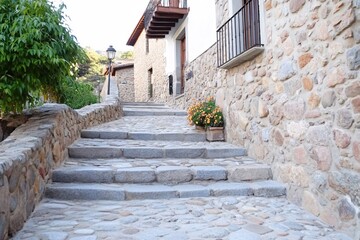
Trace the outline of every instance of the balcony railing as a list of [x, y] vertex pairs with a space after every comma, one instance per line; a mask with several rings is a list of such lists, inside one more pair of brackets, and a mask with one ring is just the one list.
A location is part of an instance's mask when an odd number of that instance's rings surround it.
[[263, 47], [263, 44], [261, 43], [260, 26], [259, 0], [250, 0], [237, 12], [226, 22], [217, 30], [217, 58], [218, 66], [221, 67], [253, 48], [256, 47]]
[[161, 38], [168, 34], [172, 27], [174, 27], [176, 23], [180, 19], [186, 14], [188, 13], [187, 0], [150, 0], [150, 1], [145, 12], [144, 21], [144, 26], [147, 33], [147, 37], [152, 38]]

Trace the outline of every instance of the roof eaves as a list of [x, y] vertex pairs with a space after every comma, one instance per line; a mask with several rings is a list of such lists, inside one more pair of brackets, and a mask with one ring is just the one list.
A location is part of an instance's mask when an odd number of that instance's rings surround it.
[[144, 28], [144, 14], [143, 14], [136, 26], [127, 42], [127, 45], [134, 46]]

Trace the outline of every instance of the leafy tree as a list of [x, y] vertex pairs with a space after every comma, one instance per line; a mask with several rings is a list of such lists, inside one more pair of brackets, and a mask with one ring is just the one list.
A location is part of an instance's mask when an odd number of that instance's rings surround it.
[[124, 51], [126, 52], [122, 52], [118, 53], [120, 54], [120, 59], [126, 59], [130, 60], [134, 59], [134, 56], [133, 51]]
[[33, 104], [42, 95], [49, 96], [57, 100], [64, 100], [61, 94], [64, 87], [64, 82], [68, 83], [75, 80], [75, 76], [74, 72], [76, 64], [84, 59], [84, 54], [82, 49], [78, 44], [75, 37], [71, 35], [69, 27], [64, 22], [64, 4], [57, 8], [46, 0], [0, 0], [0, 112], [19, 112], [24, 108], [27, 103]]
[[107, 63], [108, 61], [106, 57], [99, 54], [95, 51], [89, 48], [85, 48], [86, 57], [86, 61], [83, 63], [79, 65], [78, 72], [78, 77], [84, 77], [88, 76], [101, 75], [104, 66], [103, 62]]

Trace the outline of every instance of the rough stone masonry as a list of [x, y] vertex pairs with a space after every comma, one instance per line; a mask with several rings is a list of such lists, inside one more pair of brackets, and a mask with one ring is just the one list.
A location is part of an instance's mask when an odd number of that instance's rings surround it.
[[[185, 96], [168, 102], [186, 109], [194, 100], [202, 100], [209, 96], [215, 96], [225, 115], [227, 141], [245, 146], [250, 156], [271, 165], [276, 179], [288, 184], [288, 196], [291, 201], [303, 207], [336, 228], [346, 232], [357, 240], [360, 236], [360, 84], [359, 78], [360, 62], [360, 2], [356, 0], [335, 1], [325, 0], [265, 0], [264, 5], [265, 50], [259, 56], [236, 67], [227, 70], [216, 68], [216, 44], [197, 59], [187, 65], [187, 72], [193, 72], [193, 77], [186, 81]], [[228, 16], [228, 0], [216, 0], [218, 27], [226, 20], [223, 16]]]

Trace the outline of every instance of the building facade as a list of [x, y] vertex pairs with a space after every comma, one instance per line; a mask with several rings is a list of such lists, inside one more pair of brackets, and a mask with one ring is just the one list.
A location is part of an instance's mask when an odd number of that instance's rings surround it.
[[[175, 76], [177, 89], [172, 97], [165, 99], [166, 103], [186, 109], [195, 100], [202, 100], [209, 96], [215, 96], [217, 104], [223, 109], [226, 123], [225, 128], [227, 141], [244, 146], [248, 151], [248, 155], [271, 165], [275, 179], [288, 185], [288, 199], [294, 203], [303, 207], [326, 222], [356, 239], [360, 238], [360, 76], [360, 2], [356, 0], [333, 1], [327, 0], [306, 1], [302, 0], [213, 0], [203, 4], [203, 12], [213, 7], [205, 7], [214, 4], [215, 11], [209, 21], [209, 25], [200, 24], [202, 16], [201, 12], [197, 13], [192, 6], [193, 1], [187, 1], [189, 12], [164, 35], [166, 46], [165, 53], [166, 59], [165, 74]], [[181, 60], [181, 40], [185, 32], [185, 60]], [[215, 29], [211, 25], [211, 19], [215, 19]], [[202, 37], [214, 33], [214, 38]], [[202, 42], [201, 46], [193, 45], [196, 41]], [[181, 78], [182, 66], [184, 72]]]
[[135, 100], [134, 78], [134, 64], [132, 63], [123, 63], [125, 64], [120, 64], [113, 66], [112, 73], [116, 82], [118, 86], [119, 91], [119, 95], [120, 101], [125, 102], [134, 102]]
[[127, 43], [129, 45], [134, 46], [134, 79], [135, 101], [140, 102], [154, 101], [161, 102], [166, 102], [170, 96], [167, 91], [168, 87], [168, 79], [165, 73], [165, 41], [162, 39], [150, 39], [146, 37], [146, 33], [144, 29], [144, 16], [141, 16], [141, 18], [134, 30]]

